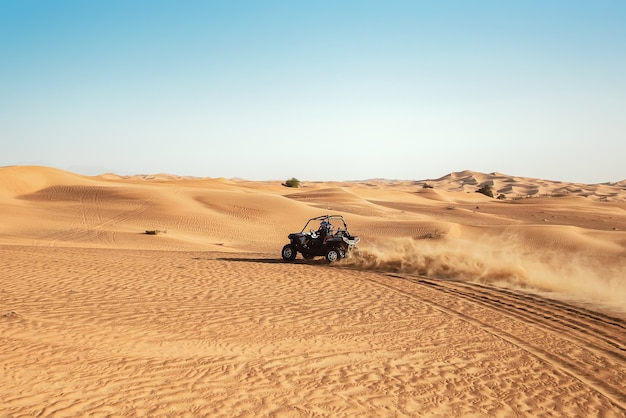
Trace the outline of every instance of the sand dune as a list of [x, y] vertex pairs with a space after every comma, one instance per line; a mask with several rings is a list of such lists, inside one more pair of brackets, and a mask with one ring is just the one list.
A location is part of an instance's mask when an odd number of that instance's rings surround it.
[[[301, 189], [284, 188], [279, 182], [184, 177], [170, 174], [120, 176], [111, 173], [89, 177], [45, 167], [0, 167], [0, 272], [0, 338], [4, 347], [0, 354], [0, 416], [375, 416], [626, 416], [626, 182], [587, 185], [464, 171], [432, 180], [402, 181], [304, 182]], [[288, 233], [300, 230], [308, 218], [326, 213], [340, 213], [362, 238], [360, 253], [331, 266], [319, 260], [283, 262], [278, 258]], [[474, 192], [485, 183], [505, 199], [494, 199]]]
[[474, 192], [477, 186], [485, 184], [492, 186], [494, 193], [503, 194], [509, 198], [520, 198], [536, 196], [579, 196], [588, 197], [592, 199], [624, 201], [624, 192], [626, 188], [626, 180], [615, 183], [590, 184], [570, 183], [536, 179], [524, 177], [515, 177], [500, 173], [485, 174], [468, 170], [452, 173], [435, 180], [425, 180], [425, 182], [438, 188], [442, 187], [451, 191]]

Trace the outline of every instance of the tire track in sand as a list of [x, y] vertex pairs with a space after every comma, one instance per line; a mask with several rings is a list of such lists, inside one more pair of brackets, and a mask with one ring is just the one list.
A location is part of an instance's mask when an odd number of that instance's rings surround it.
[[117, 189], [95, 186], [75, 186], [62, 189], [66, 200], [68, 195], [79, 204], [79, 212], [75, 216], [75, 220], [71, 229], [57, 232], [47, 237], [54, 243], [61, 241], [74, 241], [78, 242], [91, 241], [113, 246], [116, 244], [116, 234], [115, 227], [133, 219], [139, 219], [150, 207], [151, 199], [137, 199], [122, 195], [116, 196]]
[[425, 302], [442, 312], [459, 317], [481, 328], [491, 334], [516, 346], [577, 380], [603, 396], [622, 412], [626, 412], [626, 392], [623, 385], [626, 374], [626, 320], [574, 305], [533, 295], [471, 283], [429, 279], [425, 277], [393, 274], [382, 275], [366, 280]]

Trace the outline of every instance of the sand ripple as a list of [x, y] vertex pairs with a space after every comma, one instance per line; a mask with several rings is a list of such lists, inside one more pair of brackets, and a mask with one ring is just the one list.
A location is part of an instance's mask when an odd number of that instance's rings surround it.
[[[572, 335], [568, 310], [583, 311], [566, 304], [557, 306], [512, 293], [498, 295], [519, 306], [505, 315], [505, 301], [494, 307], [479, 299], [497, 294], [489, 288], [439, 286], [378, 273], [328, 267], [315, 263], [282, 263], [265, 254], [228, 256], [220, 253], [3, 246], [0, 268], [3, 272], [0, 338], [5, 349], [1, 352], [0, 405], [5, 416], [138, 416], [436, 416], [589, 415], [623, 416], [626, 403], [621, 383], [626, 376], [623, 332], [615, 347], [609, 344], [612, 329], [598, 319], [576, 315], [578, 331]], [[561, 323], [558, 327], [539, 318], [548, 314]], [[580, 331], [589, 324], [597, 331], [594, 335]]]

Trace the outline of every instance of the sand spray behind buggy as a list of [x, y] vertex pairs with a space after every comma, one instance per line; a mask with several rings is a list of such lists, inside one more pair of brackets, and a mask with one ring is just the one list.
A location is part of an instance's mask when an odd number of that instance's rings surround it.
[[454, 235], [436, 239], [414, 239], [409, 237], [390, 239], [375, 243], [361, 243], [358, 250], [339, 264], [360, 269], [421, 275], [432, 278], [460, 280], [492, 284], [503, 287], [519, 289], [533, 289], [562, 293], [586, 300], [605, 302], [620, 307], [626, 306], [626, 263], [616, 263], [614, 255], [610, 264], [597, 256], [579, 252], [548, 250], [529, 246], [518, 234], [509, 231], [500, 235], [484, 236], [479, 239]]

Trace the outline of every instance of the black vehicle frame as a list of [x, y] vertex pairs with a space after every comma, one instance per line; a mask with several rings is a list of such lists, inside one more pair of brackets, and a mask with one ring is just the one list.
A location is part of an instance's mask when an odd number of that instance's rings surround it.
[[[349, 251], [353, 250], [360, 240], [359, 236], [354, 236], [350, 234], [344, 217], [340, 215], [323, 215], [309, 219], [300, 232], [288, 234], [290, 242], [283, 247], [281, 255], [284, 260], [291, 261], [295, 259], [299, 251], [305, 259], [311, 259], [317, 256], [323, 256], [329, 262], [333, 262], [346, 256]], [[320, 223], [319, 227], [316, 232], [312, 227], [309, 232], [304, 232], [310, 227], [318, 222]]]

